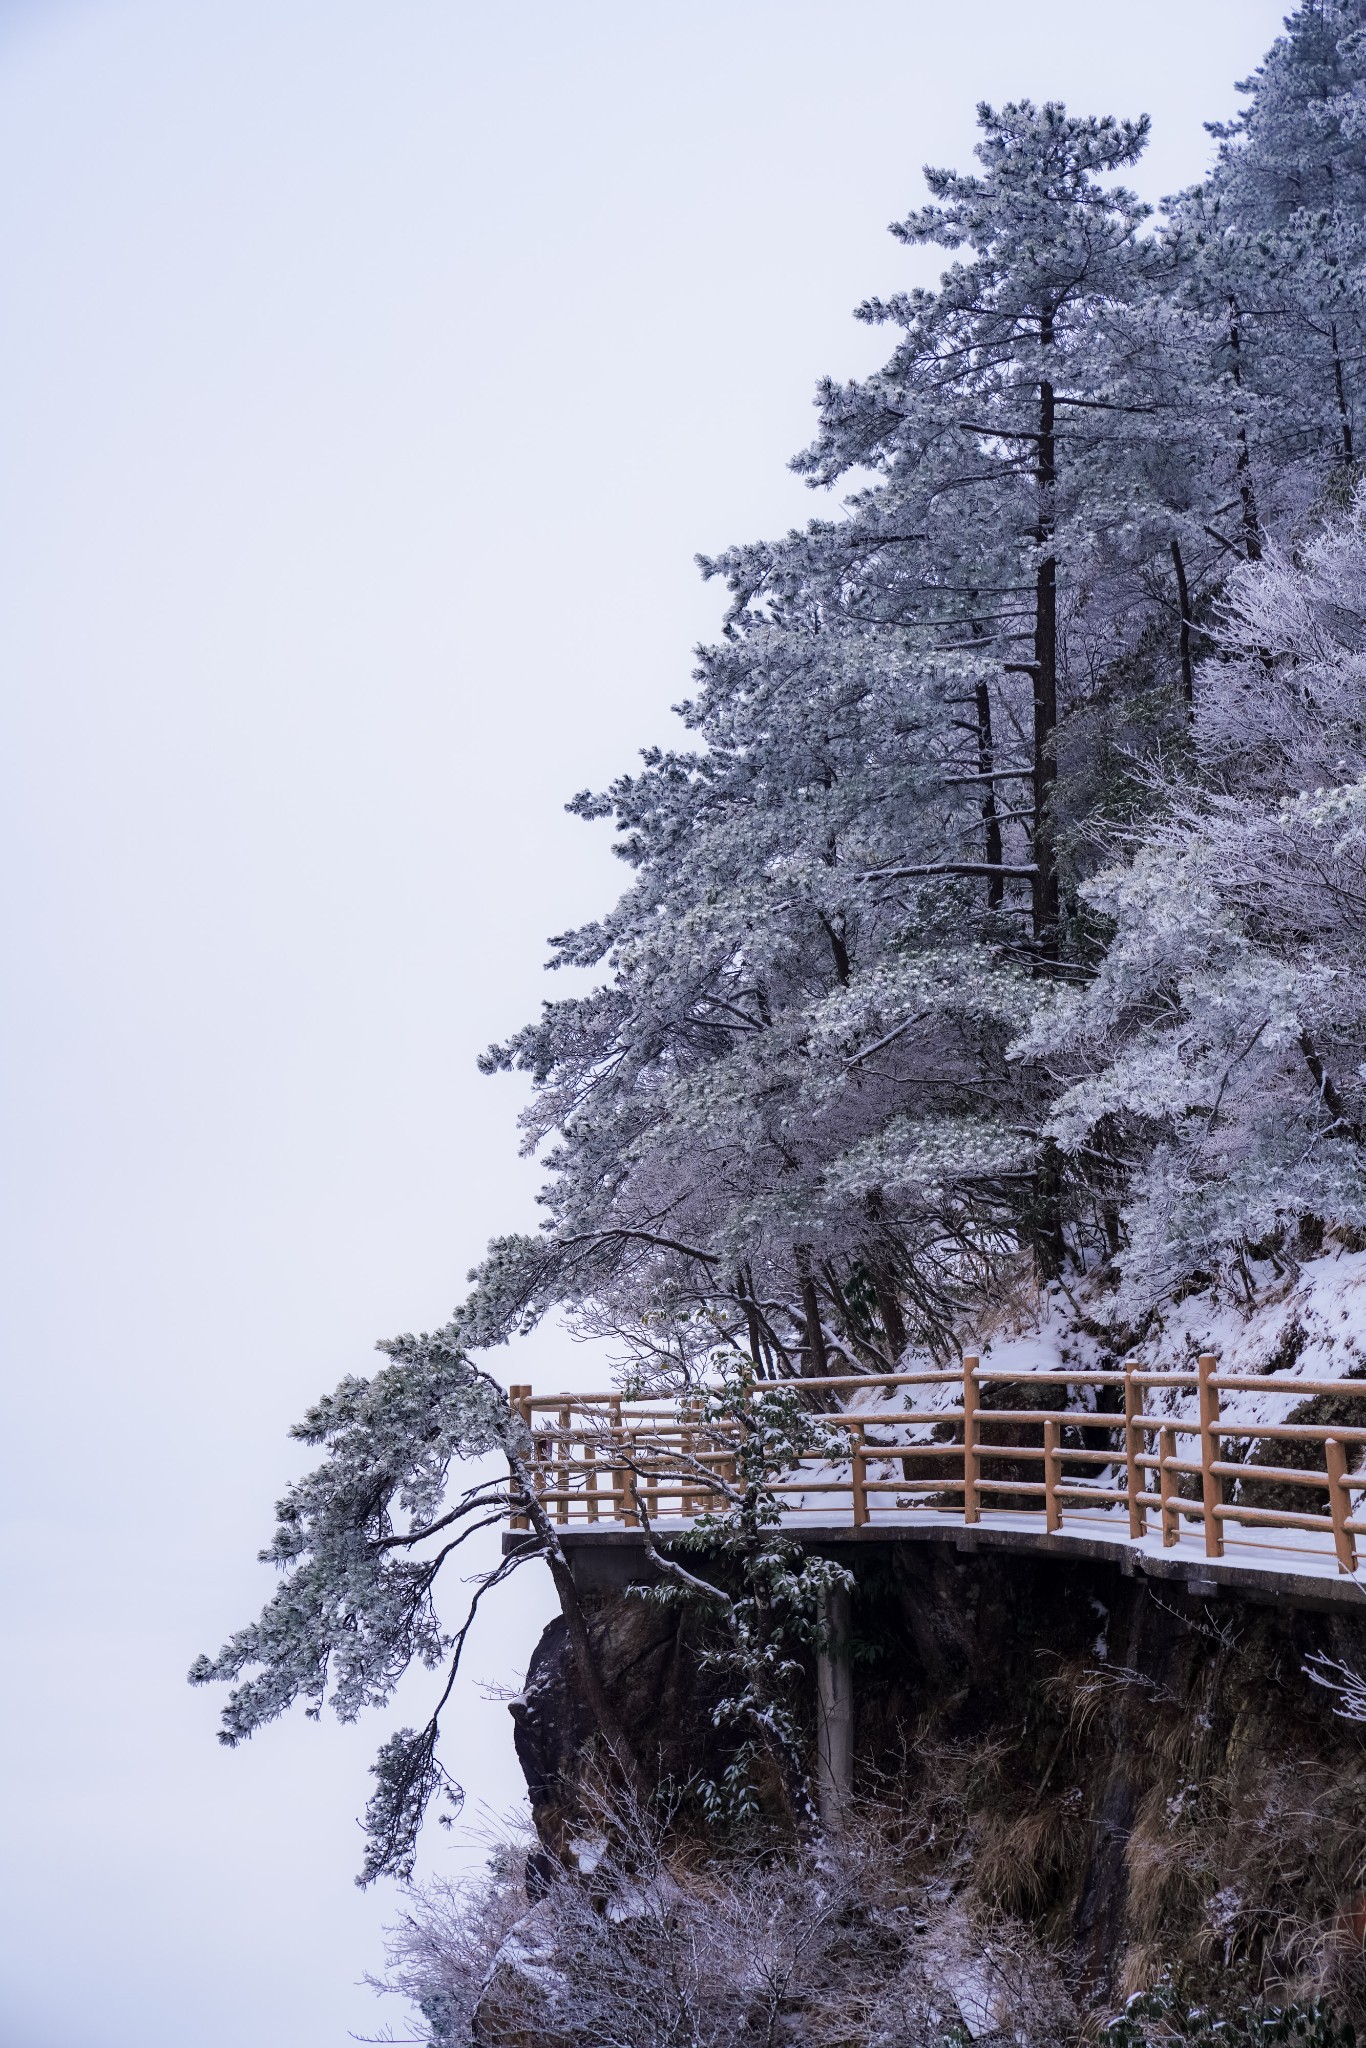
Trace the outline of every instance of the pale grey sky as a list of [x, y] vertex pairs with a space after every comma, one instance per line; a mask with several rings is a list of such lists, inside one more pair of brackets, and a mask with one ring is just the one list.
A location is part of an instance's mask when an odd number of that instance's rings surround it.
[[[536, 1008], [545, 935], [596, 911], [618, 885], [605, 834], [563, 816], [562, 801], [661, 736], [718, 607], [691, 555], [783, 527], [819, 508], [783, 465], [809, 433], [815, 375], [871, 368], [886, 344], [848, 319], [854, 302], [911, 274], [884, 225], [917, 201], [922, 161], [965, 162], [978, 98], [1061, 97], [1080, 109], [1154, 115], [1154, 148], [1137, 181], [1152, 198], [1199, 173], [1209, 148], [1200, 121], [1227, 114], [1282, 12], [1264, 0], [975, 0], [503, 0], [0, 0], [0, 596], [3, 650], [5, 1328], [0, 2048], [338, 2048], [387, 2016], [356, 1980], [377, 1962], [394, 1895], [354, 1890], [366, 1767], [384, 1727], [282, 1726], [235, 1755], [213, 1744], [217, 1701], [183, 1686], [187, 1662], [253, 1614], [271, 1581], [252, 1560], [294, 1456], [283, 1432], [313, 1395], [369, 1363], [374, 1336], [443, 1320], [489, 1234], [532, 1221], [533, 1173], [515, 1158], [515, 1087], [476, 1074], [476, 1051]], [[453, 1758], [472, 1795], [502, 1809], [518, 1792], [505, 1710], [466, 1688]], [[546, 1604], [528, 1583], [473, 1646], [472, 1674], [518, 1676]], [[547, 1335], [504, 1370], [549, 1386], [601, 1370]], [[432, 1866], [470, 1852], [434, 1833]]]

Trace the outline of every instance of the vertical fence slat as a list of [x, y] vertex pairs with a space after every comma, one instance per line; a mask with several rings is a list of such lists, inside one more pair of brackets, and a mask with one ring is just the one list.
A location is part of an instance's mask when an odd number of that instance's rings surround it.
[[1060, 1473], [1061, 1429], [1057, 1417], [1047, 1416], [1043, 1422], [1044, 1444], [1045, 1526], [1050, 1533], [1057, 1530], [1062, 1526], [1058, 1489]]
[[1198, 1358], [1198, 1380], [1201, 1478], [1205, 1551], [1207, 1558], [1217, 1558], [1223, 1554], [1223, 1532], [1216, 1508], [1222, 1504], [1223, 1485], [1212, 1469], [1219, 1455], [1219, 1440], [1216, 1429], [1219, 1418], [1219, 1395], [1213, 1383], [1218, 1361], [1212, 1354], [1204, 1353]]
[[1134, 1361], [1125, 1362], [1125, 1425], [1124, 1430], [1126, 1481], [1130, 1537], [1139, 1538], [1146, 1536], [1146, 1510], [1143, 1498], [1145, 1475], [1137, 1461], [1144, 1444], [1142, 1421], [1144, 1409], [1144, 1389], [1134, 1381]]
[[856, 1423], [851, 1430], [851, 1472], [852, 1516], [854, 1527], [866, 1526], [868, 1519], [867, 1460], [865, 1449], [865, 1433], [862, 1423]]
[[696, 1478], [687, 1476], [696, 1452], [696, 1434], [691, 1426], [696, 1414], [695, 1400], [690, 1399], [682, 1406], [680, 1437], [680, 1484], [679, 1507], [680, 1519], [690, 1519], [698, 1513], [702, 1505], [696, 1494]]
[[572, 1409], [567, 1403], [558, 1409], [558, 1434], [554, 1470], [556, 1491], [562, 1496], [555, 1502], [555, 1518], [558, 1524], [568, 1523], [570, 1516], [569, 1492], [571, 1447], [569, 1436], [572, 1420]]
[[964, 1456], [964, 1500], [963, 1513], [965, 1523], [974, 1524], [979, 1520], [978, 1481], [980, 1477], [980, 1460], [977, 1452], [978, 1436], [976, 1375], [980, 1361], [978, 1355], [970, 1354], [963, 1358]]
[[1178, 1495], [1178, 1478], [1169, 1465], [1176, 1455], [1176, 1436], [1174, 1430], [1164, 1427], [1159, 1431], [1158, 1440], [1160, 1512], [1163, 1547], [1171, 1547], [1177, 1543], [1179, 1535], [1179, 1518], [1173, 1504]]
[[[659, 1482], [660, 1476], [660, 1462], [657, 1452], [653, 1453], [647, 1448], [644, 1453], [646, 1468], [644, 1473], [646, 1509], [652, 1521], [658, 1521], [660, 1498]], [[638, 1428], [633, 1433], [633, 1441], [639, 1455], [640, 1451], [642, 1431]]]
[[612, 1514], [614, 1519], [628, 1525], [636, 1525], [633, 1477], [626, 1463], [627, 1445], [623, 1426], [622, 1399], [615, 1395], [610, 1402], [610, 1437], [613, 1461], [611, 1470], [612, 1502]]
[[1347, 1526], [1351, 1510], [1350, 1495], [1346, 1486], [1347, 1462], [1343, 1447], [1336, 1439], [1328, 1438], [1324, 1444], [1329, 1494], [1329, 1505], [1338, 1564], [1340, 1573], [1354, 1574], [1357, 1566], [1355, 1535]]
[[587, 1520], [591, 1523], [597, 1523], [599, 1516], [597, 1443], [592, 1431], [592, 1418], [587, 1418], [583, 1452]]
[[542, 1429], [533, 1435], [532, 1475], [533, 1483], [537, 1495], [543, 1500], [552, 1483], [552, 1475], [550, 1466], [551, 1440], [547, 1431]]
[[[515, 1384], [509, 1387], [509, 1405], [513, 1414], [520, 1414], [524, 1419], [528, 1419], [528, 1411], [525, 1404], [529, 1400], [531, 1389], [529, 1385]], [[525, 1532], [529, 1526], [527, 1514], [514, 1512], [509, 1515], [509, 1527], [514, 1532]]]
[[633, 1462], [637, 1454], [636, 1431], [623, 1432], [622, 1509], [622, 1518], [630, 1526], [640, 1527], [640, 1515], [637, 1494], [638, 1476]]

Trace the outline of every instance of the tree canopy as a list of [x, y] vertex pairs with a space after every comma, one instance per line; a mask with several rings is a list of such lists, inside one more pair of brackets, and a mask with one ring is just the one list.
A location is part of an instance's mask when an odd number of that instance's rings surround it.
[[[975, 171], [927, 170], [930, 200], [891, 231], [952, 258], [939, 283], [857, 309], [894, 336], [885, 366], [867, 379], [817, 387], [818, 432], [794, 465], [816, 488], [848, 491], [838, 514], [700, 563], [729, 593], [719, 639], [698, 651], [686, 740], [569, 808], [614, 825], [629, 884], [602, 918], [554, 939], [551, 965], [593, 972], [591, 991], [554, 1000], [483, 1062], [530, 1077], [525, 1143], [546, 1166], [541, 1231], [496, 1238], [447, 1330], [394, 1342], [373, 1382], [346, 1381], [300, 1429], [325, 1460], [284, 1502], [272, 1557], [287, 1575], [267, 1614], [194, 1676], [239, 1679], [224, 1730], [235, 1741], [300, 1697], [348, 1715], [387, 1699], [402, 1669], [452, 1653], [431, 1591], [457, 1519], [504, 1513], [524, 1454], [490, 1379], [469, 1358], [554, 1310], [611, 1339], [632, 1372], [654, 1386], [687, 1385], [740, 1357], [754, 1378], [885, 1369], [911, 1348], [948, 1356], [1009, 1268], [1111, 1283], [1114, 1316], [1136, 1319], [1193, 1274], [1230, 1269], [1253, 1241], [1290, 1244], [1303, 1222], [1365, 1228], [1366, 514], [1358, 421], [1366, 330], [1366, 11], [1359, 0], [1305, 0], [1254, 77], [1203, 181], [1152, 215], [1119, 180], [1145, 147], [1146, 121], [1073, 116], [1057, 103], [980, 107]], [[434, 1778], [435, 1724], [391, 1769], [373, 1868], [401, 1859]], [[497, 1449], [513, 1479], [449, 1506], [451, 1459]], [[558, 1566], [548, 1524], [531, 1548]]]

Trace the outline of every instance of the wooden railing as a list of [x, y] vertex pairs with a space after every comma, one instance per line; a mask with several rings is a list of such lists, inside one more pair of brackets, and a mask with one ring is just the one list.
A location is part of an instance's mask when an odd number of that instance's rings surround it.
[[[1207, 1557], [1221, 1557], [1234, 1525], [1263, 1548], [1271, 1531], [1293, 1532], [1296, 1548], [1335, 1556], [1340, 1573], [1356, 1571], [1358, 1538], [1366, 1535], [1366, 1404], [1359, 1423], [1231, 1420], [1221, 1415], [1221, 1394], [1287, 1395], [1300, 1405], [1322, 1395], [1366, 1401], [1366, 1380], [1313, 1380], [1220, 1373], [1216, 1357], [1205, 1353], [1194, 1370], [1044, 1371], [1013, 1374], [965, 1357], [961, 1369], [755, 1383], [755, 1395], [782, 1387], [810, 1408], [830, 1444], [768, 1480], [791, 1522], [846, 1520], [856, 1528], [930, 1512], [977, 1525], [984, 1518], [1039, 1519], [1043, 1531], [1126, 1518], [1128, 1535], [1177, 1545], [1187, 1522], [1198, 1524]], [[529, 1386], [513, 1386], [509, 1398], [532, 1428], [534, 1490], [559, 1525], [685, 1521], [723, 1506], [721, 1486], [735, 1481], [740, 1427], [708, 1418], [703, 1396], [637, 1402], [620, 1395], [535, 1395]], [[953, 1386], [954, 1405], [929, 1407], [915, 1390]], [[1165, 1413], [1148, 1412], [1149, 1394], [1168, 1389]], [[1313, 1462], [1263, 1463], [1284, 1443], [1283, 1456]], [[1286, 1488], [1305, 1508], [1285, 1505]], [[1014, 1392], [1014, 1405], [993, 1405]]]

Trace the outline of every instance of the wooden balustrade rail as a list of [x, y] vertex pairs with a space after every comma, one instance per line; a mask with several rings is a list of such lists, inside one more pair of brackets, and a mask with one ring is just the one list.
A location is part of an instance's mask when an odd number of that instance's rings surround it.
[[[754, 1382], [754, 1396], [784, 1389], [810, 1408], [828, 1441], [792, 1469], [766, 1475], [793, 1526], [818, 1515], [862, 1528], [914, 1509], [977, 1524], [985, 1514], [1037, 1517], [1047, 1532], [1126, 1515], [1129, 1535], [1177, 1544], [1185, 1520], [1199, 1524], [1207, 1557], [1222, 1556], [1234, 1524], [1265, 1548], [1269, 1531], [1291, 1532], [1301, 1550], [1321, 1548], [1305, 1537], [1329, 1538], [1340, 1573], [1354, 1573], [1366, 1516], [1366, 1380], [1314, 1381], [1283, 1376], [1220, 1374], [1216, 1356], [1204, 1353], [1191, 1370], [1042, 1371], [1023, 1374], [983, 1367], [977, 1355], [948, 1370]], [[723, 1508], [743, 1449], [739, 1424], [709, 1414], [705, 1389], [670, 1400], [633, 1400], [617, 1393], [539, 1396], [520, 1384], [508, 1396], [532, 1431], [531, 1482], [558, 1525], [687, 1520]], [[1221, 1415], [1220, 1394], [1253, 1391], [1305, 1403], [1321, 1395], [1361, 1400], [1360, 1423], [1231, 1420]], [[917, 1402], [912, 1389], [953, 1387], [958, 1399], [945, 1408]], [[1302, 1509], [1285, 1504], [1288, 1488], [1309, 1494]], [[1148, 1412], [1149, 1393], [1163, 1392], [1165, 1412]], [[512, 1515], [512, 1528], [526, 1528], [526, 1515]], [[1014, 1390], [1016, 1406], [994, 1403]]]

